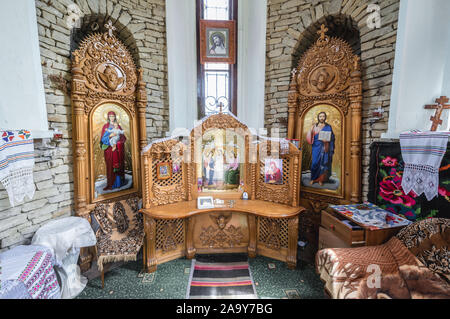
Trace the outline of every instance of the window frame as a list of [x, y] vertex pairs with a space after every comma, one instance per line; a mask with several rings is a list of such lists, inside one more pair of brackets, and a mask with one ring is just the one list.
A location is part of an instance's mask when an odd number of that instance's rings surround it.
[[[205, 108], [206, 110], [205, 101], [205, 84], [204, 79], [207, 71], [204, 65], [200, 63], [200, 21], [204, 16], [204, 0], [196, 0], [196, 15], [197, 21], [196, 25], [197, 33], [197, 107], [198, 119], [202, 118], [206, 115]], [[236, 57], [236, 63], [230, 66], [228, 71], [229, 73], [229, 81], [228, 85], [229, 89], [229, 97], [230, 111], [237, 117], [237, 77], [238, 57]], [[231, 10], [229, 12], [229, 20], [234, 20], [236, 24], [236, 51], [237, 53], [238, 23], [238, 0], [229, 0]]]

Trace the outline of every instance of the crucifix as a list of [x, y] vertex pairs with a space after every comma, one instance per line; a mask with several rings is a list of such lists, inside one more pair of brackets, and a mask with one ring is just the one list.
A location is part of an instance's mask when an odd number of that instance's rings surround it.
[[294, 79], [297, 73], [297, 68], [295, 68], [291, 71], [292, 79]]
[[432, 110], [436, 110], [436, 111], [435, 115], [430, 118], [433, 124], [432, 123], [431, 131], [436, 131], [439, 125], [442, 125], [443, 121], [441, 119], [442, 112], [446, 109], [450, 109], [450, 104], [444, 104], [449, 102], [449, 98], [445, 96], [441, 96], [440, 98], [436, 100], [437, 105], [435, 104], [431, 105], [427, 105], [426, 104], [425, 109]]
[[324, 24], [321, 25], [321, 29], [316, 33], [320, 35], [320, 39], [323, 40], [325, 40], [326, 36], [326, 32], [329, 30]]
[[113, 35], [113, 31], [117, 30], [116, 29], [116, 27], [114, 27], [111, 20], [109, 20], [107, 24], [104, 25], [108, 31], [109, 36], [112, 37]]

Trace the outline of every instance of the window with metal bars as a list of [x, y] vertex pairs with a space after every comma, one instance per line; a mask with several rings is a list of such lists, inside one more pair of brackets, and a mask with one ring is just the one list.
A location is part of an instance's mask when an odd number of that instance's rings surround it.
[[[237, 97], [236, 93], [237, 83], [237, 63], [233, 65], [222, 63], [212, 63], [200, 64], [200, 56], [198, 53], [198, 112], [199, 118], [218, 112], [222, 105], [222, 112], [230, 112], [237, 115]], [[201, 19], [208, 20], [237, 20], [237, 0], [197, 0], [197, 39], [199, 39], [199, 23]], [[198, 43], [198, 52], [200, 51], [199, 42]]]

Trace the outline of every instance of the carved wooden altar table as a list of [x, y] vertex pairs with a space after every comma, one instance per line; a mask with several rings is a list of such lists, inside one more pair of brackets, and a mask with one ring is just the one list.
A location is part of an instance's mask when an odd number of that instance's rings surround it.
[[[297, 259], [298, 215], [306, 209], [302, 207], [296, 207], [257, 200], [236, 200], [233, 207], [219, 207], [208, 209], [198, 209], [196, 201], [183, 202], [155, 207], [151, 209], [143, 209], [145, 231], [147, 235], [144, 247], [144, 268], [151, 272], [156, 270], [156, 265], [164, 261], [165, 257], [174, 257], [169, 255], [164, 256], [164, 250], [177, 249], [177, 243], [182, 241], [180, 237], [185, 237], [185, 244], [178, 248], [179, 256], [185, 255], [189, 259], [193, 259], [196, 253], [241, 252], [247, 252], [251, 258], [261, 255], [287, 262], [288, 268], [295, 268]], [[242, 219], [246, 220], [248, 228], [243, 229], [235, 224], [242, 223]], [[156, 234], [156, 225], [165, 225], [162, 233]], [[209, 218], [210, 227], [197, 226]], [[185, 223], [185, 234], [179, 230], [179, 223]], [[157, 257], [157, 249], [162, 251]], [[194, 234], [201, 234], [197, 239]]]

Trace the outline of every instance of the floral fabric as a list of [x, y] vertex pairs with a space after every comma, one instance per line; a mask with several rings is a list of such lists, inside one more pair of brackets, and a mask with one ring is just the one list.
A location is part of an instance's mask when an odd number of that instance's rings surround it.
[[371, 154], [369, 184], [369, 193], [368, 200], [380, 207], [393, 213], [404, 217], [411, 221], [417, 221], [429, 218], [436, 217], [450, 218], [450, 148], [448, 147], [439, 171], [439, 196], [430, 201], [426, 199], [425, 195], [418, 196], [412, 191], [406, 195], [401, 185], [405, 166], [402, 157], [399, 142], [394, 143], [378, 142], [371, 145]]
[[417, 222], [404, 228], [386, 243], [378, 246], [351, 248], [332, 248], [320, 250], [316, 256], [316, 269], [321, 278], [325, 283], [325, 289], [333, 299], [384, 299], [388, 298], [403, 299], [450, 299], [450, 280], [448, 243], [450, 242], [450, 219], [433, 218]]

